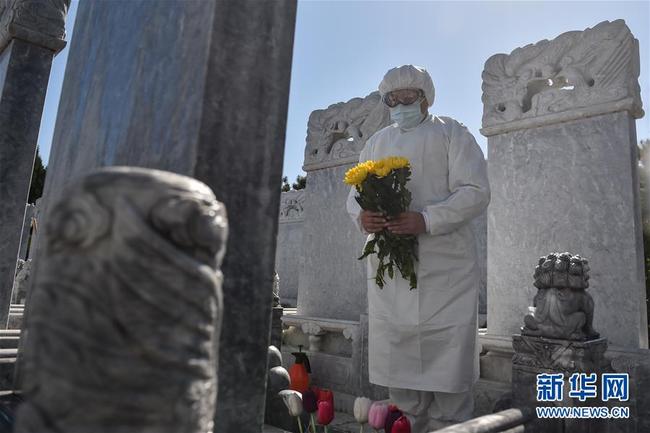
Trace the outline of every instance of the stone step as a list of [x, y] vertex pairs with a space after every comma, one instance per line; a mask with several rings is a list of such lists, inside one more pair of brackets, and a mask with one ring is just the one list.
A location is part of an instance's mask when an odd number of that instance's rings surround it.
[[9, 313], [12, 314], [23, 314], [25, 309], [24, 305], [20, 304], [13, 304], [10, 306], [10, 310]]
[[17, 357], [18, 349], [16, 348], [1, 348], [0, 351], [0, 362], [1, 360], [12, 359], [16, 360], [14, 359]]
[[0, 329], [0, 337], [7, 336], [20, 336], [21, 330], [19, 329]]
[[8, 320], [7, 328], [10, 329], [16, 330], [20, 330], [22, 326], [23, 321], [23, 317], [24, 317], [22, 312], [18, 313], [14, 313], [10, 312]]
[[[0, 391], [9, 391], [13, 389], [13, 383], [16, 360], [17, 349], [0, 349]], [[13, 357], [11, 355], [13, 351]]]
[[14, 335], [6, 336], [0, 335], [0, 349], [17, 349], [19, 345], [20, 337], [18, 336], [12, 336]]

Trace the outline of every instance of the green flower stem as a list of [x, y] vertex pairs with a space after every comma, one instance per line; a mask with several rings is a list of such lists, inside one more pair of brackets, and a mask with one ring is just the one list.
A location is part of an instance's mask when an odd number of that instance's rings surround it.
[[316, 424], [315, 422], [313, 413], [310, 413], [310, 424], [312, 427], [312, 431], [313, 433], [317, 433], [316, 430]]
[[363, 423], [360, 423], [360, 433], [363, 433]]
[[299, 415], [297, 418], [296, 416], [298, 424], [300, 433], [303, 433], [303, 429], [301, 421]]

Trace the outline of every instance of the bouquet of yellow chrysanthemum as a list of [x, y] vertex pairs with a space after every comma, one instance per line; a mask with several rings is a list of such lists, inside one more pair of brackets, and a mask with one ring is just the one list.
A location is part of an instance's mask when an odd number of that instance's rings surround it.
[[[382, 213], [388, 218], [395, 217], [401, 213], [407, 211], [411, 201], [411, 192], [405, 187], [411, 176], [410, 164], [407, 158], [393, 156], [374, 161], [370, 160], [358, 164], [346, 172], [344, 182], [355, 187], [358, 193], [355, 198], [362, 209]], [[400, 271], [402, 277], [409, 281], [411, 289], [418, 287], [414, 264], [417, 259], [417, 237], [413, 235], [396, 235], [385, 229], [375, 233], [373, 239], [367, 242], [360, 260], [371, 254], [377, 254], [379, 262], [375, 278], [377, 284], [381, 289], [385, 283], [384, 272], [388, 272], [389, 277], [393, 279], [395, 267]]]

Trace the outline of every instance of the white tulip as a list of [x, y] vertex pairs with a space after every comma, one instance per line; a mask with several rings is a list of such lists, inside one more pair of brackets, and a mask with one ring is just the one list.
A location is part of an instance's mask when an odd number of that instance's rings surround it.
[[302, 396], [300, 392], [293, 390], [283, 390], [279, 392], [279, 393], [291, 416], [295, 417], [299, 417], [303, 411]]
[[356, 420], [359, 424], [367, 423], [368, 419], [368, 415], [370, 407], [372, 402], [369, 398], [363, 397], [357, 397], [354, 402], [353, 413]]

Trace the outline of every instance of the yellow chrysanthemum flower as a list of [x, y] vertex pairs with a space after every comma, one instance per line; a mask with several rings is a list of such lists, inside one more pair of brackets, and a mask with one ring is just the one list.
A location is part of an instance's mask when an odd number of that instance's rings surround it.
[[388, 175], [392, 169], [390, 165], [388, 164], [386, 160], [382, 159], [383, 160], [376, 161], [374, 165], [372, 173], [379, 177], [383, 177]]
[[358, 164], [347, 171], [344, 178], [344, 183], [354, 186], [362, 185], [361, 184], [367, 177], [369, 172], [367, 164]]
[[386, 164], [392, 169], [398, 169], [406, 167], [410, 165], [410, 164], [407, 158], [396, 156], [393, 156], [385, 158]]
[[375, 161], [369, 160], [359, 164], [360, 167], [364, 167], [369, 173], [373, 173], [375, 165]]
[[379, 177], [384, 177], [390, 174], [392, 170], [406, 167], [410, 165], [408, 159], [403, 157], [390, 156], [377, 161], [369, 160], [358, 164], [347, 171], [344, 178], [344, 183], [354, 186], [360, 186], [370, 173]]

